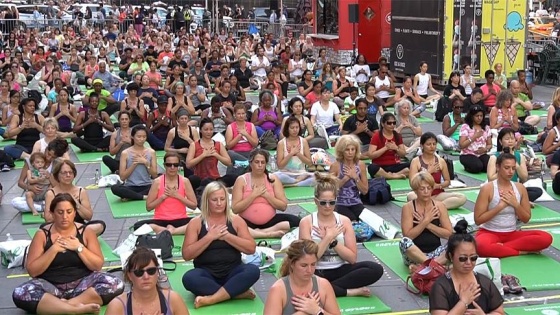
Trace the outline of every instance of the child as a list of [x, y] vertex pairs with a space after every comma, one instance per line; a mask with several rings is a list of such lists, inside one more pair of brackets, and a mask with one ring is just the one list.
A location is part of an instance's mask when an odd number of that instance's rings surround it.
[[347, 114], [356, 114], [355, 103], [355, 101], [358, 97], [358, 87], [351, 87], [350, 90], [350, 96], [345, 99], [344, 104], [344, 113]]
[[39, 194], [35, 194], [33, 191], [29, 190], [25, 192], [25, 195], [28, 206], [34, 216], [40, 215], [35, 208], [34, 201], [40, 201], [44, 200], [47, 191], [50, 184], [48, 177], [48, 172], [45, 168], [46, 161], [44, 153], [38, 152], [34, 152], [30, 157], [30, 162], [31, 166], [27, 173], [28, 183], [30, 185], [37, 185], [41, 186], [42, 190]]

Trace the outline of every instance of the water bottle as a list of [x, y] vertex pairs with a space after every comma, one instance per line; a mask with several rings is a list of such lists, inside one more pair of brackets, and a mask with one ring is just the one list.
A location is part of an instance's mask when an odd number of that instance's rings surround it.
[[98, 185], [100, 177], [99, 171], [97, 168], [95, 171], [95, 175], [94, 179], [95, 181], [95, 185]]
[[545, 177], [545, 172], [546, 164], [545, 159], [542, 159], [541, 168], [541, 177], [543, 190], [546, 192], [547, 188], [547, 184], [544, 179]]
[[10, 233], [7, 233], [6, 235], [7, 241], [13, 241], [13, 238]]
[[275, 155], [271, 155], [269, 163], [269, 170], [270, 172], [274, 172], [277, 171], [276, 157]]

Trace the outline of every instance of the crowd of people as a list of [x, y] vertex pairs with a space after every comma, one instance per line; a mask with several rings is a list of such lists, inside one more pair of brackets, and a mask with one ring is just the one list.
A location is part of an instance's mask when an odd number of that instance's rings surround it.
[[[529, 113], [533, 108], [531, 87], [521, 69], [508, 84], [499, 65], [485, 72], [486, 83], [480, 87], [474, 86], [469, 65], [451, 75], [443, 93], [434, 89], [426, 61], [419, 64], [419, 73], [398, 83], [384, 57], [379, 58], [379, 68], [372, 72], [362, 54], [351, 68], [333, 65], [324, 48], [315, 49], [309, 37], [289, 31], [282, 37], [209, 32], [203, 26], [190, 33], [182, 23], [175, 30], [150, 23], [121, 32], [113, 23], [92, 25], [68, 25], [43, 33], [35, 29], [9, 31], [0, 56], [0, 101], [2, 108], [2, 138], [15, 141], [0, 151], [1, 171], [11, 171], [15, 160], [26, 160], [17, 183], [26, 193], [11, 202], [17, 210], [43, 216], [46, 222], [34, 236], [25, 267], [33, 279], [15, 288], [13, 295], [15, 305], [31, 313], [91, 313], [107, 303], [112, 313], [144, 311], [171, 314], [188, 314], [184, 300], [174, 291], [157, 287], [159, 271], [153, 252], [138, 247], [129, 258], [124, 277], [135, 289], [125, 294], [122, 280], [100, 271], [103, 261], [97, 237], [105, 231], [105, 223], [95, 219], [95, 211], [84, 188], [75, 185], [76, 167], [70, 160], [68, 141], [82, 152], [102, 152], [102, 162], [123, 181], [109, 190], [123, 201], [145, 200], [147, 211], [155, 211], [152, 219], [140, 221], [133, 227], [149, 224], [154, 231], [183, 235], [182, 258], [193, 261], [195, 267], [182, 276], [183, 287], [196, 296], [194, 303], [197, 308], [232, 299], [255, 299], [252, 287], [261, 276], [256, 266], [241, 263], [241, 253], [254, 254], [257, 238], [278, 238], [299, 227], [299, 239], [289, 246], [280, 271], [281, 278], [271, 287], [264, 313], [340, 314], [335, 296], [370, 296], [369, 287], [383, 277], [383, 265], [372, 261], [358, 261], [356, 237], [352, 224], [360, 220], [369, 178], [408, 179], [411, 190], [402, 209], [400, 252], [410, 271], [430, 258], [453, 267], [435, 285], [429, 302], [433, 314], [466, 308], [502, 313], [503, 299], [489, 280], [472, 272], [477, 257], [506, 257], [540, 252], [552, 244], [552, 237], [544, 231], [519, 231], [518, 221], [527, 223], [531, 217], [531, 204], [539, 198], [543, 190], [522, 186], [542, 162], [518, 151], [526, 141], [521, 133], [538, 125], [540, 118]], [[438, 153], [438, 144], [446, 151], [456, 151], [466, 173], [486, 173], [489, 181], [482, 186], [473, 213], [480, 230], [472, 237], [461, 223], [453, 228], [447, 211], [467, 204], [464, 194], [448, 191], [452, 178], [448, 164]], [[558, 130], [560, 95], [558, 88], [549, 109], [542, 151], [549, 156], [554, 191], [560, 194], [560, 134]], [[313, 186], [316, 212], [300, 218], [287, 212], [286, 186]], [[423, 130], [418, 118], [435, 101], [451, 103], [451, 110], [443, 119], [439, 136]], [[330, 148], [334, 143], [334, 160], [327, 172], [315, 173], [311, 148]], [[263, 137], [274, 137], [276, 155], [258, 147]], [[185, 210], [199, 208], [201, 215], [189, 218]], [[165, 151], [160, 172], [157, 151]], [[249, 102], [249, 94], [259, 95], [255, 103]], [[494, 150], [492, 136], [497, 136], [498, 149]]]

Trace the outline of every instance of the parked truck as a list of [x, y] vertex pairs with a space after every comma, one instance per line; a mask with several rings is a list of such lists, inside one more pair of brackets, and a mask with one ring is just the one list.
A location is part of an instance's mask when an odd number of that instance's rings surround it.
[[464, 65], [470, 65], [477, 82], [484, 82], [484, 72], [489, 69], [493, 69], [496, 63], [501, 63], [507, 77], [514, 77], [517, 70], [526, 68], [526, 57], [525, 44], [527, 35], [528, 0], [392, 0], [391, 11], [391, 67], [398, 76], [413, 75], [419, 72], [420, 61], [428, 62], [429, 72], [432, 76], [434, 83], [445, 85], [452, 71], [462, 70]]

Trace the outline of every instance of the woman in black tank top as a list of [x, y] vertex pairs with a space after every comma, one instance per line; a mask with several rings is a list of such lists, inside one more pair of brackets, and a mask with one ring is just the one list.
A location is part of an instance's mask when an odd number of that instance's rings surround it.
[[71, 142], [83, 152], [108, 151], [110, 144], [110, 137], [104, 137], [104, 129], [114, 133], [115, 129], [107, 113], [98, 111], [99, 97], [92, 93], [89, 100], [90, 104], [88, 110], [79, 113], [77, 120], [73, 128], [74, 133], [79, 136], [71, 138]]
[[[190, 145], [199, 140], [199, 135], [195, 128], [194, 128], [189, 125], [189, 121], [188, 114], [183, 110], [178, 111], [177, 123], [177, 127], [171, 129], [168, 133], [164, 148], [166, 152], [175, 152], [179, 154], [181, 158], [182, 164], [185, 161]], [[184, 168], [184, 176], [187, 177], [193, 175], [193, 172], [185, 167]]]
[[130, 123], [130, 128], [140, 124], [143, 124], [143, 122], [147, 116], [146, 111], [143, 100], [139, 99], [137, 94], [139, 89], [138, 83], [130, 83], [127, 87], [128, 95], [121, 103], [120, 110], [121, 112], [125, 111], [130, 113], [131, 118]]
[[14, 159], [27, 158], [31, 152], [36, 141], [40, 140], [40, 135], [42, 131], [42, 125], [45, 118], [41, 115], [34, 114], [37, 107], [37, 105], [34, 99], [27, 98], [22, 100], [18, 108], [21, 114], [13, 117], [10, 122], [8, 130], [4, 135], [5, 138], [9, 138], [17, 136], [15, 145], [9, 145], [4, 148], [5, 153], [9, 155]]
[[[411, 180], [411, 186], [417, 196], [416, 200], [410, 201], [403, 206], [402, 211], [401, 227], [403, 232], [403, 238], [400, 242], [399, 246], [404, 263], [408, 266], [422, 263], [428, 259], [433, 258], [441, 264], [445, 264], [447, 260], [445, 256], [446, 245], [441, 244], [441, 238], [448, 239], [452, 232], [452, 227], [447, 210], [443, 203], [438, 201], [434, 201], [432, 197], [432, 192], [435, 186], [435, 182], [431, 174], [426, 171], [421, 171], [414, 176]], [[426, 226], [426, 224], [431, 224], [436, 227], [430, 230], [418, 226]]]

